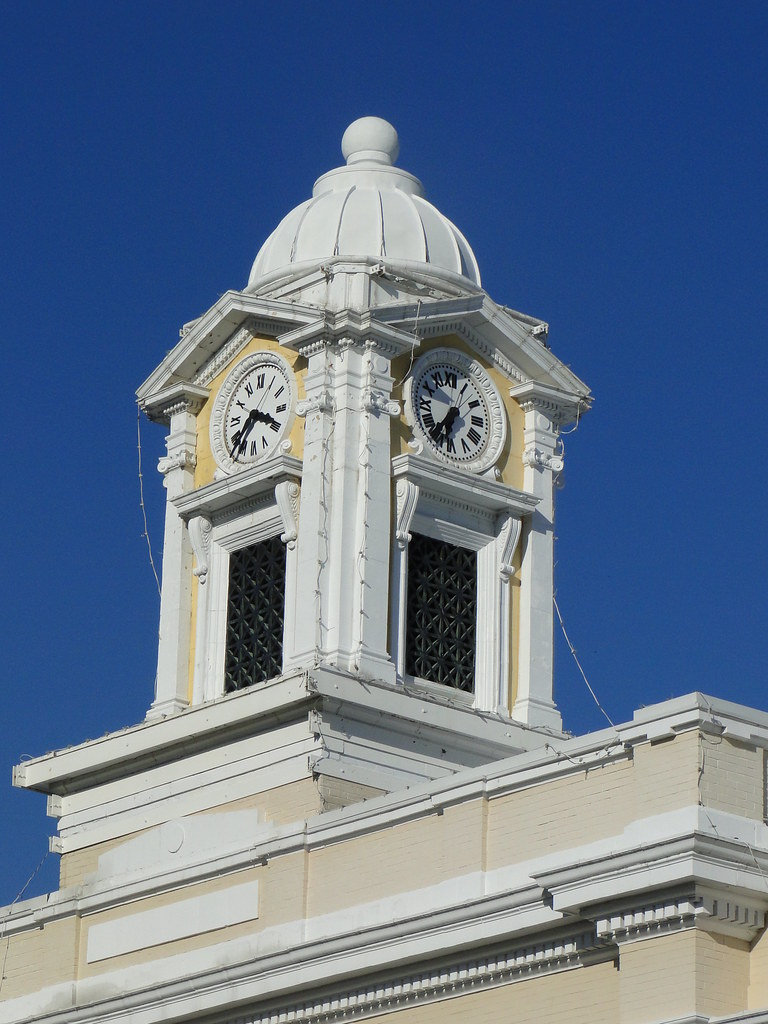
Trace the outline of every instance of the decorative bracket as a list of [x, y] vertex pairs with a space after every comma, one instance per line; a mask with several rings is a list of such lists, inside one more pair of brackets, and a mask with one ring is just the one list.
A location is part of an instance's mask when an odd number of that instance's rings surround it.
[[296, 411], [299, 416], [305, 417], [309, 414], [315, 412], [333, 412], [334, 408], [333, 397], [329, 391], [321, 391], [320, 393], [310, 398], [303, 399], [297, 403]]
[[164, 476], [176, 469], [194, 469], [197, 463], [195, 452], [183, 449], [181, 450], [160, 458], [158, 462], [158, 471]]
[[534, 445], [529, 445], [523, 452], [522, 460], [524, 465], [530, 467], [539, 467], [557, 473], [562, 472], [564, 465], [564, 461], [562, 456], [543, 452]]
[[382, 412], [391, 417], [396, 417], [400, 415], [401, 407], [398, 401], [387, 399], [384, 394], [375, 391], [370, 387], [365, 389], [362, 396], [361, 405], [364, 411]]
[[284, 531], [281, 535], [281, 541], [286, 544], [289, 549], [293, 550], [296, 546], [297, 534], [298, 501], [300, 490], [299, 485], [294, 481], [284, 481], [275, 485], [275, 497], [279, 512], [283, 523]]
[[499, 576], [506, 584], [514, 574], [515, 570], [512, 561], [520, 539], [522, 528], [522, 523], [520, 519], [509, 515], [500, 516], [497, 534]]
[[419, 486], [406, 479], [399, 479], [396, 488], [396, 513], [395, 538], [400, 549], [404, 550], [411, 539], [411, 535], [409, 531], [419, 498]]
[[193, 575], [197, 577], [202, 585], [205, 583], [209, 569], [212, 526], [210, 520], [203, 516], [197, 516], [190, 519], [188, 525], [189, 535], [197, 565], [193, 571]]

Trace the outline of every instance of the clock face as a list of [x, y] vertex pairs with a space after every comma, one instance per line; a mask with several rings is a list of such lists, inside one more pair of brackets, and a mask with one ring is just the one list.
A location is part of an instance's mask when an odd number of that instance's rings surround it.
[[273, 455], [287, 432], [293, 417], [295, 389], [291, 370], [282, 358], [273, 353], [261, 353], [247, 357], [238, 364], [222, 386], [215, 403], [211, 421], [212, 444], [217, 461], [225, 469], [234, 470], [251, 466]]
[[500, 397], [488, 375], [476, 361], [457, 351], [441, 349], [430, 352], [417, 363], [407, 393], [406, 412], [416, 435], [432, 452], [444, 461], [477, 469], [484, 469], [497, 459], [504, 441], [504, 418]]

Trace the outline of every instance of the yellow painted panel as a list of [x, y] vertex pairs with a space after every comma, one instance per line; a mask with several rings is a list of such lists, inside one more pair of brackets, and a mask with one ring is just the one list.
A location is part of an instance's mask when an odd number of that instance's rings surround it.
[[[213, 481], [217, 466], [212, 451], [210, 441], [210, 421], [211, 411], [218, 391], [233, 368], [244, 358], [253, 353], [266, 351], [279, 353], [293, 369], [297, 384], [297, 399], [305, 398], [304, 380], [306, 369], [306, 360], [290, 350], [286, 349], [273, 339], [256, 337], [249, 341], [214, 379], [210, 386], [210, 395], [197, 418], [197, 463], [195, 473], [195, 487], [200, 487]], [[291, 454], [299, 458], [303, 457], [304, 422], [301, 417], [295, 416], [288, 438], [292, 443]]]

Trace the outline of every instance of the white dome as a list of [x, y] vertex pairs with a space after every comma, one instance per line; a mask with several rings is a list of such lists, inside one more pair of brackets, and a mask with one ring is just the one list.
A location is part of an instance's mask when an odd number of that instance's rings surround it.
[[344, 133], [341, 148], [348, 164], [325, 173], [315, 183], [312, 197], [289, 213], [264, 243], [252, 267], [248, 287], [256, 288], [281, 271], [289, 275], [293, 266], [320, 263], [332, 257], [367, 257], [390, 262], [407, 262], [426, 265], [460, 275], [479, 286], [480, 274], [473, 252], [461, 232], [424, 198], [421, 182], [411, 174], [393, 166], [399, 150], [397, 133], [389, 123], [379, 118], [366, 117], [353, 122]]

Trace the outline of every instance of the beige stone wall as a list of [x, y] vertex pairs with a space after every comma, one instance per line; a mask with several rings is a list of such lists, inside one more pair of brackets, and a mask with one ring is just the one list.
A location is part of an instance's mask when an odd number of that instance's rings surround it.
[[520, 790], [489, 801], [488, 816], [488, 867], [493, 869], [620, 832], [631, 819], [632, 790], [634, 778], [634, 767], [631, 761], [620, 762]]
[[[475, 800], [458, 806], [446, 808], [443, 814], [434, 814], [349, 841], [314, 850], [310, 853], [308, 913], [313, 916], [441, 882], [479, 869], [482, 862], [483, 834], [483, 800]], [[339, 886], [339, 879], [344, 879], [344, 886]]]
[[316, 782], [312, 779], [308, 778], [220, 805], [202, 813], [209, 814], [252, 809], [262, 811], [265, 821], [279, 825], [288, 825], [294, 822], [303, 821], [320, 813], [323, 808], [323, 801]]
[[759, 1009], [768, 1006], [768, 928], [753, 943], [750, 955], [748, 997], [748, 1010]]
[[732, 1014], [744, 1009], [747, 1005], [748, 997], [750, 960], [748, 943], [729, 936], [714, 935], [701, 931], [696, 931], [696, 1008], [698, 1013], [704, 1016], [718, 1017]]
[[[554, 974], [547, 974], [494, 989], [486, 989], [432, 1003], [420, 1005], [386, 1014], [386, 1020], [392, 1024], [443, 1024], [454, 1021], [463, 1024], [556, 1024], [612, 1024], [618, 1023], [618, 971], [613, 963], [603, 963]], [[378, 1021], [384, 1017], [383, 1013], [372, 1018]]]
[[48, 923], [43, 927], [13, 935], [0, 939], [0, 964], [3, 968], [0, 992], [0, 1002], [33, 992], [49, 986], [72, 981], [77, 975], [78, 965], [76, 954], [79, 919], [72, 917]]
[[620, 1008], [619, 1024], [639, 1024], [646, 1021], [671, 1020], [692, 1014], [695, 1004], [695, 932], [688, 931], [673, 933], [622, 945], [620, 952], [619, 988]]
[[698, 732], [691, 731], [660, 741], [640, 745], [634, 748], [635, 783], [631, 819], [641, 819], [698, 803], [699, 741]]
[[717, 1017], [738, 1012], [746, 1008], [749, 979], [748, 943], [727, 936], [713, 935], [694, 928], [622, 945], [620, 951], [620, 986], [621, 1024], [642, 1024], [646, 1021], [669, 1020], [696, 1014], [706, 1017]]
[[750, 745], [725, 737], [719, 737], [702, 734], [700, 742], [700, 752], [702, 768], [701, 787], [702, 802], [710, 807], [763, 821], [765, 814], [765, 752]]

